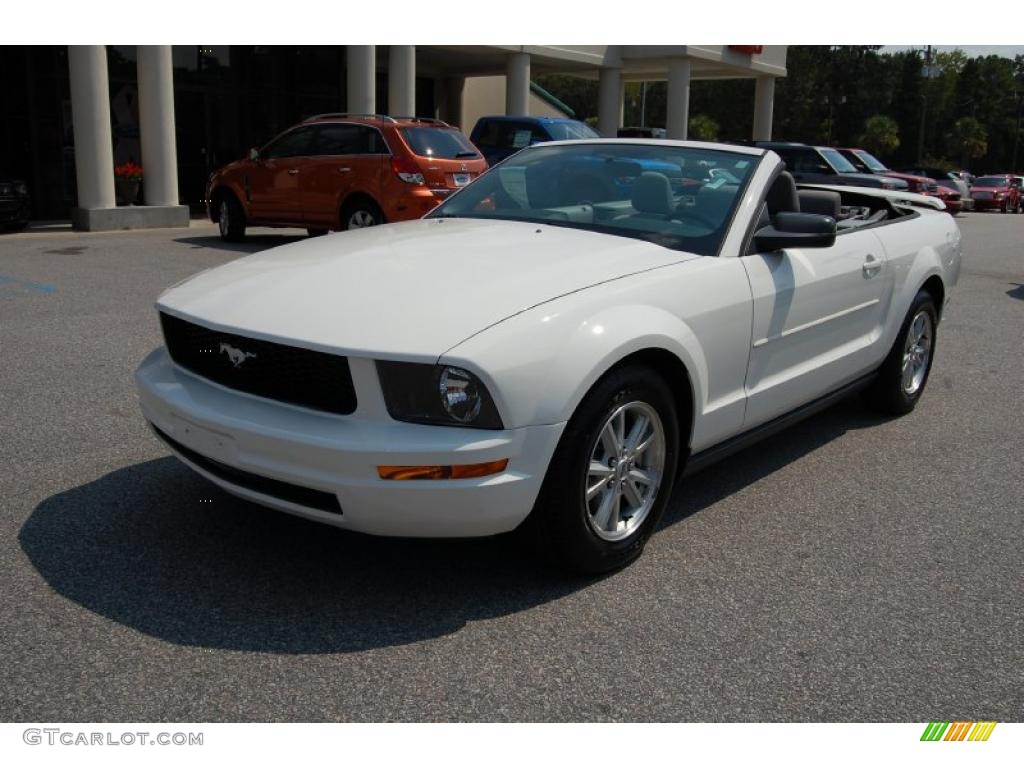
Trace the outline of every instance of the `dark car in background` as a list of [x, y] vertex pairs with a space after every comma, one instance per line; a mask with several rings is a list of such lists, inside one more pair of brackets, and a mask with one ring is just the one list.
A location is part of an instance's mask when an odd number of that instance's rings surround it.
[[971, 189], [971, 193], [976, 210], [996, 210], [1006, 213], [1020, 213], [1024, 208], [1021, 197], [1021, 185], [1020, 178], [1008, 174], [985, 175], [974, 179]]
[[778, 154], [786, 164], [787, 169], [797, 182], [869, 187], [894, 190], [907, 190], [908, 184], [902, 180], [870, 173], [862, 173], [835, 148], [815, 146], [792, 142], [758, 141], [753, 145], [771, 150]]
[[582, 121], [566, 118], [517, 116], [484, 116], [478, 120], [470, 136], [470, 140], [481, 152], [490, 166], [495, 164], [524, 148], [541, 142], [576, 139], [592, 139], [601, 138], [599, 133]]
[[16, 178], [0, 174], [0, 227], [9, 230], [20, 230], [27, 226], [30, 217], [31, 205], [27, 186], [25, 182]]
[[940, 186], [935, 179], [927, 175], [903, 172], [890, 169], [876, 157], [866, 150], [858, 148], [841, 148], [837, 150], [861, 172], [881, 175], [905, 181], [908, 185], [908, 191], [920, 194], [938, 197], [942, 199], [950, 213], [954, 215], [964, 209], [960, 194], [957, 190]]

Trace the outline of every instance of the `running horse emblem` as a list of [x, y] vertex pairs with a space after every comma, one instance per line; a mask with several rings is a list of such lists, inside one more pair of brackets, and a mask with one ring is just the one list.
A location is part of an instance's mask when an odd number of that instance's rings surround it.
[[258, 355], [254, 353], [244, 351], [225, 342], [220, 342], [220, 352], [228, 355], [229, 359], [235, 368], [239, 367], [244, 363], [247, 358], [254, 358]]

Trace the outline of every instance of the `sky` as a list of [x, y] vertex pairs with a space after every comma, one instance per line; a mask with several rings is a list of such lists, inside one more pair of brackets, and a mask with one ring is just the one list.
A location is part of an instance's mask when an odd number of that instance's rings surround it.
[[[951, 45], [944, 46], [933, 46], [933, 50], [942, 51], [952, 50], [959, 48], [972, 57], [978, 56], [997, 55], [1013, 59], [1018, 54], [1024, 54], [1024, 46], [988, 46], [966, 45], [961, 46]], [[923, 46], [898, 45], [900, 46], [884, 46], [880, 52], [892, 52], [914, 48], [923, 48]]]

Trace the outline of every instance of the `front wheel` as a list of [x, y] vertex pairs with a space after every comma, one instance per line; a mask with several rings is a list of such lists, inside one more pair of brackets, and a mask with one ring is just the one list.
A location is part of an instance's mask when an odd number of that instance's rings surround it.
[[877, 379], [867, 393], [869, 401], [876, 410], [891, 415], [903, 415], [913, 410], [924, 391], [930, 373], [936, 341], [937, 309], [931, 294], [922, 289], [917, 295], [902, 325], [896, 340], [888, 356], [879, 370]]
[[218, 210], [218, 225], [221, 238], [227, 242], [240, 242], [244, 237], [246, 226], [245, 212], [232, 194], [223, 194], [220, 199]]
[[558, 565], [578, 572], [593, 574], [619, 569], [639, 556], [661, 517], [674, 484], [679, 460], [679, 428], [673, 395], [659, 374], [643, 366], [627, 366], [609, 373], [590, 390], [567, 425], [552, 460], [530, 521], [541, 550]]

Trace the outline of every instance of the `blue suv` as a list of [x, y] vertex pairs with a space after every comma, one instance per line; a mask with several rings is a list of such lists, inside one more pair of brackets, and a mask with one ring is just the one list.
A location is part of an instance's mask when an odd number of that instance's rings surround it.
[[523, 148], [542, 142], [558, 140], [602, 138], [594, 129], [582, 122], [574, 119], [545, 117], [485, 116], [478, 120], [469, 139], [483, 154], [489, 165], [494, 165]]

